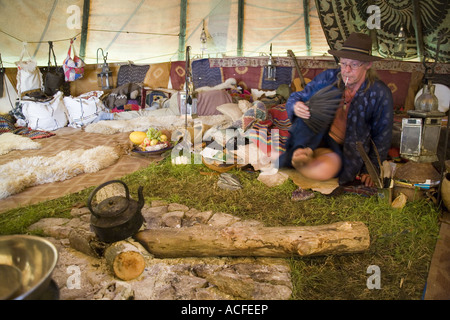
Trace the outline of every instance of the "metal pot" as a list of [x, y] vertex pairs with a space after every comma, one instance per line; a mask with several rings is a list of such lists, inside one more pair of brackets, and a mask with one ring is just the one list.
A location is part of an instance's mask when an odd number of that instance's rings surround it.
[[[91, 227], [99, 239], [104, 242], [110, 243], [123, 240], [135, 234], [142, 225], [144, 220], [141, 211], [144, 204], [144, 200], [142, 191], [144, 187], [140, 186], [138, 190], [139, 202], [130, 199], [128, 186], [123, 182], [119, 180], [114, 180], [104, 183], [93, 190], [89, 197], [87, 205], [92, 214], [91, 217]], [[99, 190], [112, 183], [119, 183], [124, 186], [126, 193], [126, 197], [120, 196], [113, 196], [102, 201], [96, 206], [92, 208], [92, 201]]]

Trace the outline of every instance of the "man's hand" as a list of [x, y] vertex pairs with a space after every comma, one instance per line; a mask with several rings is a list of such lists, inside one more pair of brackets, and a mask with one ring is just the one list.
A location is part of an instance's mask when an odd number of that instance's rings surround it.
[[360, 175], [361, 179], [361, 182], [367, 187], [373, 187], [374, 185], [374, 183], [371, 178], [369, 174], [362, 174]]
[[301, 101], [297, 101], [294, 105], [293, 107], [294, 109], [294, 114], [298, 117], [304, 119], [309, 119], [310, 117], [310, 113], [309, 108], [305, 103]]

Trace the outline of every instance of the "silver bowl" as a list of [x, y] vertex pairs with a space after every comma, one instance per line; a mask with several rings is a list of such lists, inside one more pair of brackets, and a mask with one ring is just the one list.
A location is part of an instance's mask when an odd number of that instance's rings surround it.
[[[49, 241], [40, 237], [24, 235], [12, 235], [8, 236], [0, 236], [0, 264], [17, 268], [21, 273], [21, 279], [20, 288], [13, 297], [9, 297], [9, 299], [22, 300], [29, 300], [38, 299], [47, 289], [50, 283], [52, 274], [58, 260], [58, 253], [56, 247]], [[14, 281], [2, 281], [0, 277], [0, 286], [5, 290], [11, 289], [16, 285]], [[12, 268], [7, 268], [12, 272]]]

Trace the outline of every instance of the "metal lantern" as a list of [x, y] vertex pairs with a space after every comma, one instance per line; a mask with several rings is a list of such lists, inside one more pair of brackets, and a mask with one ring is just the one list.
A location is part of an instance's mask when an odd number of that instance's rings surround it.
[[272, 56], [272, 43], [270, 46], [270, 53], [269, 57], [268, 62], [265, 68], [266, 70], [266, 75], [265, 80], [270, 81], [276, 81], [276, 66], [274, 60]]
[[99, 73], [97, 73], [97, 80], [98, 86], [105, 90], [114, 88], [113, 87], [113, 79], [112, 72], [109, 68], [107, 61], [107, 57], [108, 53], [107, 52], [105, 56], [101, 47], [97, 51], [97, 66], [98, 64], [98, 52], [101, 50], [104, 62]]
[[399, 32], [396, 38], [395, 37], [396, 42], [394, 55], [395, 57], [404, 58], [406, 55], [406, 35], [404, 31], [403, 27], [401, 27]]
[[205, 22], [203, 19], [203, 26], [202, 31], [200, 37], [200, 48], [202, 52], [202, 57], [203, 55], [203, 54], [207, 49], [207, 36], [205, 30]]

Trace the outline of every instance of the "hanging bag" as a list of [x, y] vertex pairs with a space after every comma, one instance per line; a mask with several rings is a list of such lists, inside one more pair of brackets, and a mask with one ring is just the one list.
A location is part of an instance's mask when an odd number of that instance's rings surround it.
[[[75, 49], [73, 45], [73, 39], [71, 39], [67, 57], [64, 61], [63, 66], [64, 71], [65, 81], [69, 82], [70, 81], [74, 81], [83, 77], [85, 64], [83, 60], [76, 55]], [[72, 60], [71, 56], [71, 50], [73, 46], [74, 56]]]
[[[37, 66], [36, 61], [32, 59], [26, 48], [27, 43], [23, 43], [23, 47], [21, 55], [19, 61], [15, 63], [18, 69], [17, 76], [17, 91], [20, 98], [22, 98], [25, 94], [34, 92], [39, 91], [43, 91], [43, 79], [42, 74]], [[23, 60], [25, 54], [27, 54], [30, 60]]]
[[[58, 67], [55, 54], [53, 48], [53, 42], [49, 41], [49, 51], [48, 66], [45, 74], [44, 81], [44, 93], [49, 96], [53, 96], [57, 91], [60, 91], [65, 79], [64, 75], [64, 71], [62, 67]], [[51, 55], [53, 55], [54, 62], [55, 66], [51, 66]]]

